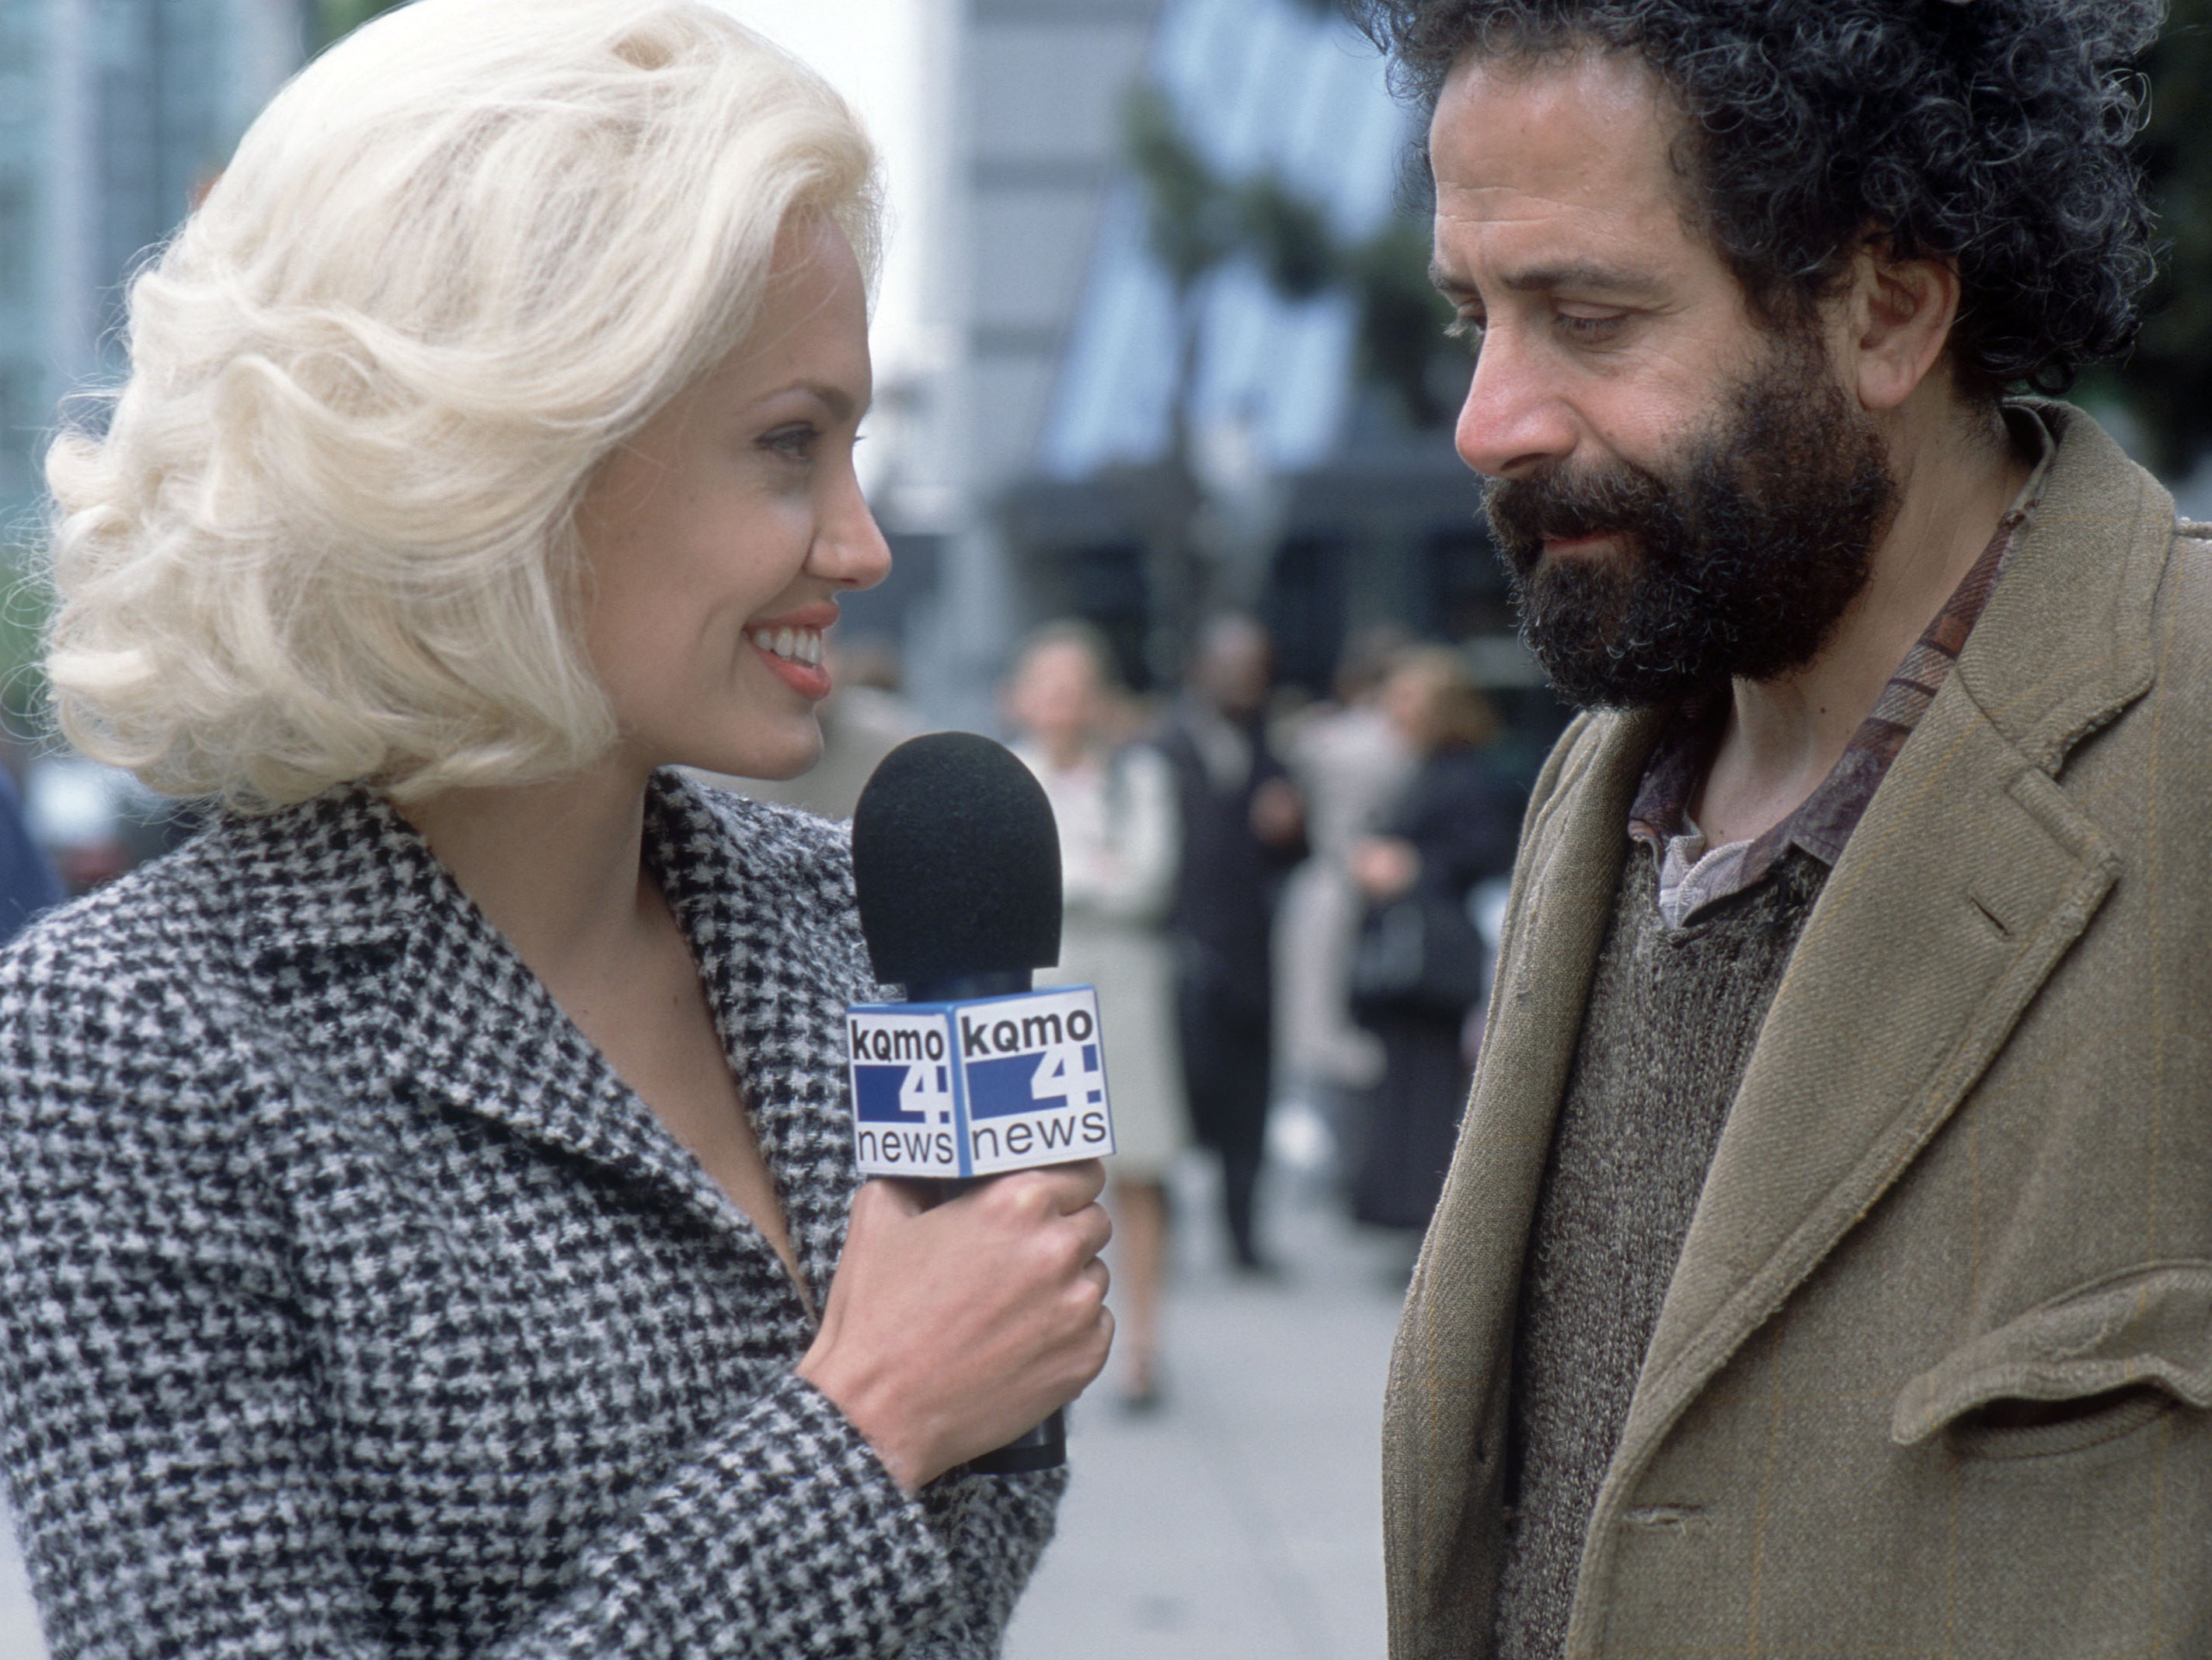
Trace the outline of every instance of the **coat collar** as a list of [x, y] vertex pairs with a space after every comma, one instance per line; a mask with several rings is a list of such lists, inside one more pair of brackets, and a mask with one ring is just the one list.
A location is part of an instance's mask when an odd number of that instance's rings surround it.
[[[746, 1251], [769, 1253], [766, 1241], [569, 1019], [386, 799], [354, 785], [264, 819], [228, 821], [216, 833], [228, 855], [239, 952], [277, 1024], [288, 1003], [316, 999], [312, 1034], [288, 1033], [295, 1046], [354, 1034], [379, 1085], [473, 1113], [637, 1183]], [[843, 1239], [845, 1206], [855, 1181], [842, 1081], [845, 1002], [870, 991], [857, 971], [848, 874], [803, 816], [714, 795], [671, 772], [648, 786], [645, 851], [690, 943], [724, 1049], [745, 1098], [816, 1306], [820, 1307]]]
[[1996, 730], [2035, 766], [2055, 777], [2070, 749], [2148, 689], [2156, 651], [2153, 613], [2176, 524], [2172, 498], [2087, 415], [2063, 403], [2028, 400], [2059, 440], [2041, 501], [1954, 672]]

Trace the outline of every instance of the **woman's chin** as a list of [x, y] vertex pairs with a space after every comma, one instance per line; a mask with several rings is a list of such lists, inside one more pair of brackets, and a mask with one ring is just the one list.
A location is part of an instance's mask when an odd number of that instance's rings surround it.
[[748, 742], [704, 748], [684, 758], [686, 764], [704, 772], [768, 781], [793, 779], [811, 769], [822, 758], [823, 742], [819, 729], [810, 717], [805, 735], [793, 734], [787, 742], [763, 742], [756, 736]]

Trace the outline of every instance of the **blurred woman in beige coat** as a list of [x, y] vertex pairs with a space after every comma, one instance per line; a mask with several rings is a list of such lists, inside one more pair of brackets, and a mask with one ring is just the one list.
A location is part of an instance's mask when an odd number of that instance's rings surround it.
[[1061, 963], [1040, 981], [1091, 984], [1099, 991], [1117, 1152], [1109, 1166], [1120, 1257], [1115, 1276], [1125, 1403], [1136, 1410], [1158, 1404], [1158, 1306], [1166, 1268], [1167, 1215], [1164, 1177], [1189, 1136], [1175, 1021], [1173, 954], [1162, 929], [1173, 894], [1180, 839], [1173, 778], [1167, 760], [1148, 745], [1116, 742], [1109, 651], [1097, 632], [1079, 622], [1054, 622], [1031, 636], [1020, 653], [1006, 694], [1006, 715], [1021, 735], [1013, 748], [1043, 784], [1058, 821], [1066, 890]]

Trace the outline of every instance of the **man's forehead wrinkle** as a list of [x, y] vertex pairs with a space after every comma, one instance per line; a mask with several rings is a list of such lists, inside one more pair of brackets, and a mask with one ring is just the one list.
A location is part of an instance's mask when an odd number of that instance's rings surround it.
[[1440, 196], [1436, 218], [1435, 270], [1456, 281], [1467, 278], [1479, 264], [1507, 287], [1547, 286], [1546, 279], [1584, 283], [1607, 277], [1629, 286], [1645, 286], [1656, 255], [1661, 264], [1675, 226], [1675, 215], [1650, 203], [1558, 202], [1522, 193], [1510, 197], [1486, 194], [1463, 197]]
[[1610, 204], [1646, 195], [1665, 200], [1674, 210], [1680, 188], [1673, 154], [1681, 121], [1663, 87], [1641, 61], [1586, 55], [1545, 65], [1504, 67], [1479, 63], [1455, 71], [1433, 112], [1428, 147], [1438, 199], [1480, 189], [1505, 187], [1561, 205], [1579, 202]]

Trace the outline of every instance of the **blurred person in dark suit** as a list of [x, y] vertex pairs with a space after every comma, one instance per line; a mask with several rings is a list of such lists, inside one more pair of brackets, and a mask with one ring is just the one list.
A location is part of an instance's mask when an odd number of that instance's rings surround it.
[[1256, 1239], [1255, 1211], [1272, 1079], [1271, 936], [1274, 908], [1285, 875], [1305, 852], [1304, 803], [1268, 742], [1264, 718], [1273, 674], [1272, 644], [1263, 627], [1249, 617], [1231, 615], [1215, 619], [1202, 633], [1182, 694], [1164, 729], [1159, 745], [1175, 767], [1183, 839], [1172, 923], [1179, 958], [1178, 1005], [1191, 1123], [1200, 1143], [1220, 1157], [1224, 1217], [1236, 1263], [1249, 1272], [1267, 1269]]

